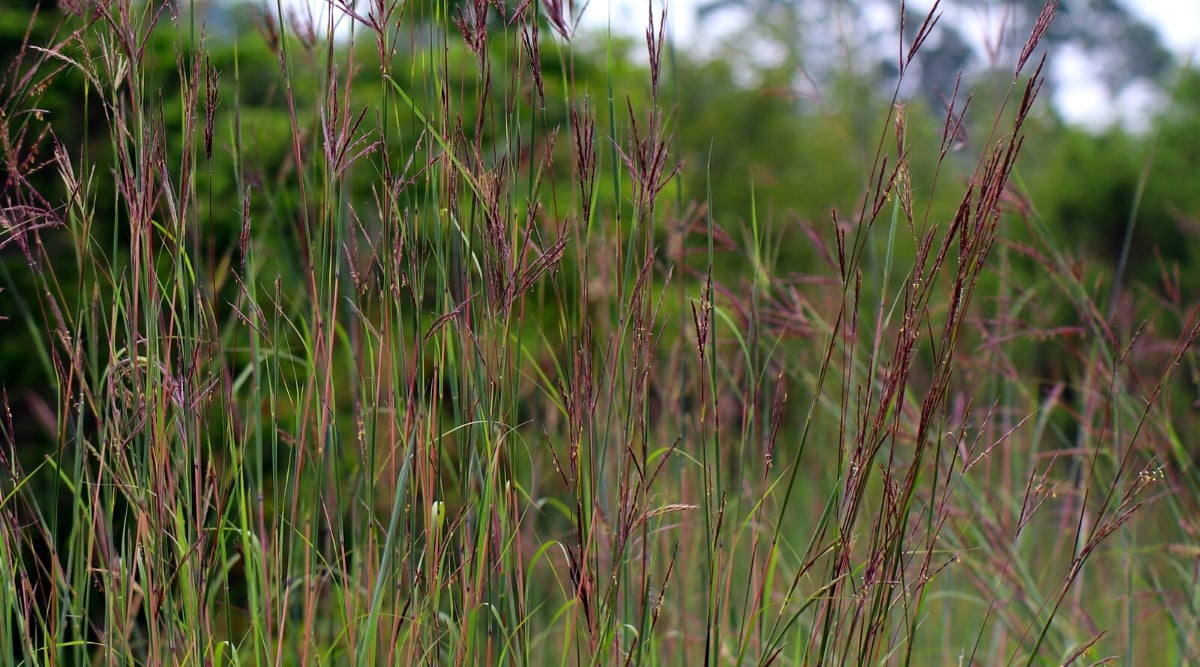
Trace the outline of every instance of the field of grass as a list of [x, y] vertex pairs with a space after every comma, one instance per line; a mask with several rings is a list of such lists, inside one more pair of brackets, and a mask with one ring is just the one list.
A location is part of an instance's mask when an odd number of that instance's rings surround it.
[[[0, 434], [0, 665], [768, 664], [809, 665], [1183, 664], [1200, 654], [1197, 482], [1185, 426], [1198, 312], [1179, 295], [1124, 286], [1075, 257], [1027, 194], [1019, 163], [1025, 125], [1048, 65], [1032, 55], [1048, 23], [1029, 35], [990, 135], [976, 138], [971, 166], [951, 159], [964, 109], [951, 107], [935, 142], [911, 143], [905, 104], [885, 103], [858, 205], [809, 224], [776, 212], [724, 211], [680, 184], [684, 172], [713, 182], [750, 176], [678, 159], [670, 50], [657, 19], [643, 47], [648, 69], [636, 90], [619, 90], [611, 45], [577, 51], [561, 0], [521, 3], [502, 18], [482, 0], [455, 11], [436, 0], [415, 20], [405, 4], [378, 0], [362, 5], [352, 47], [281, 11], [230, 49], [188, 16], [115, 0], [67, 16], [49, 44], [28, 45], [6, 79], [2, 109], [4, 313], [31, 341], [22, 353], [50, 389], [5, 395]], [[88, 132], [79, 148], [40, 135], [39, 96], [54, 76], [81, 80]], [[148, 81], [146, 59], [158, 35], [181, 44], [172, 82]], [[241, 54], [268, 50], [280, 85], [242, 79]], [[287, 134], [271, 133], [251, 101], [270, 95], [287, 111]], [[913, 183], [913, 156], [938, 165], [935, 182]], [[933, 210], [932, 191], [961, 202], [951, 217]], [[784, 262], [785, 247], [802, 247], [809, 265]], [[179, 108], [163, 104], [163, 85], [178, 86]], [[919, 44], [935, 27], [930, 19], [908, 38]]]

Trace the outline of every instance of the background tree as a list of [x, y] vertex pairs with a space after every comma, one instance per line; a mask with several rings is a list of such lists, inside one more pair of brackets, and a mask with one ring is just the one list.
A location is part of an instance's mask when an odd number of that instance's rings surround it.
[[[876, 72], [882, 85], [897, 73], [897, 51], [895, 35], [903, 17], [905, 39], [911, 40], [926, 17], [924, 10], [909, 7], [901, 18], [897, 3], [874, 0], [709, 0], [698, 7], [697, 14], [702, 26], [735, 12], [749, 18], [752, 30], [767, 41], [769, 49], [757, 44], [751, 47], [760, 53], [782, 54], [782, 63], [804, 73], [804, 82], [825, 81], [833, 71], [850, 67]], [[1043, 8], [1044, 0], [963, 0], [951, 6], [938, 6], [940, 18], [936, 29], [916, 55], [916, 69], [905, 75], [921, 95], [935, 104], [952, 92], [959, 73], [977, 74], [1013, 60]], [[1117, 94], [1139, 81], [1159, 82], [1173, 61], [1157, 30], [1116, 0], [1063, 0], [1040, 48], [1051, 53], [1074, 51], [1088, 59], [1111, 94]], [[976, 44], [970, 35], [981, 22], [991, 30], [983, 44]], [[739, 33], [739, 44], [752, 42]], [[1046, 83], [1054, 87], [1053, 76]]]

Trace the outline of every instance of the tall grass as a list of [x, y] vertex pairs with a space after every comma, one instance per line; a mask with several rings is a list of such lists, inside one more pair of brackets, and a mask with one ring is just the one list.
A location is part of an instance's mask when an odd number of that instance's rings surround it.
[[[1033, 664], [1182, 659], [1195, 653], [1189, 565], [1169, 575], [1142, 554], [1163, 534], [1136, 523], [1152, 499], [1184, 522], [1192, 473], [1171, 424], [1168, 378], [1197, 336], [1195, 315], [1179, 320], [1178, 337], [1135, 335], [1107, 315], [1020, 188], [1016, 160], [1046, 64], [1033, 55], [1055, 12], [1050, 2], [1017, 60], [1010, 96], [960, 182], [947, 162], [939, 182], [914, 184], [907, 168], [913, 150], [947, 155], [961, 139], [966, 96], [953, 96], [940, 147], [907, 144], [905, 106], [893, 99], [858, 208], [804, 228], [823, 265], [785, 268], [774, 261], [786, 222], [688, 201], [676, 177], [681, 169], [705, 169], [711, 180], [746, 177], [676, 160], [664, 15], [651, 10], [644, 91], [579, 76], [569, 2], [543, 0], [500, 11], [486, 1], [332, 3], [355, 17], [349, 40], [277, 8], [262, 18], [260, 39], [275, 57], [291, 135], [278, 163], [267, 163], [240, 68], [214, 67], [201, 17], [115, 0], [67, 18], [54, 44], [28, 47], [7, 81], [5, 243], [34, 283], [8, 315], [29, 323], [51, 395], [7, 396], [0, 543], [4, 664]], [[111, 164], [64, 146], [46, 161], [64, 186], [50, 191], [14, 167], [33, 144], [39, 81], [68, 72], [83, 76], [103, 112]], [[167, 32], [182, 45], [176, 67], [182, 110], [165, 110], [146, 79], [149, 36]], [[1038, 387], [1030, 342], [1081, 359], [1084, 377]], [[42, 459], [23, 454], [13, 419], [33, 421], [55, 445]], [[958, 188], [961, 204], [952, 220], [929, 216], [921, 199], [933, 188]], [[1179, 644], [1146, 642], [1137, 629], [1147, 614], [1164, 614]], [[1046, 281], [1027, 287], [1007, 279], [1015, 255], [1040, 261]], [[901, 73], [935, 27], [936, 9], [903, 40]], [[1037, 309], [1045, 300], [1068, 304], [1075, 324], [1065, 327]], [[228, 244], [216, 239], [215, 225], [233, 212], [241, 227]], [[1033, 231], [1034, 247], [1006, 242], [1006, 231], [1021, 224]]]

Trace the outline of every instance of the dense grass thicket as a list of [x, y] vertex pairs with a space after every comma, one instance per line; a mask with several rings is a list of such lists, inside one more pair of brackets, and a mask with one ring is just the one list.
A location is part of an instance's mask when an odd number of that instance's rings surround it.
[[[6, 369], [0, 444], [0, 665], [767, 664], [810, 665], [1179, 664], [1200, 656], [1198, 479], [1190, 441], [1200, 320], [1178, 261], [1135, 225], [1154, 164], [1145, 158], [1111, 258], [1080, 252], [1061, 201], [1044, 210], [1036, 194], [1053, 155], [1025, 172], [1021, 157], [1050, 122], [1037, 99], [1048, 67], [1037, 46], [1055, 15], [1052, 1], [980, 111], [963, 88], [939, 111], [857, 90], [832, 107], [805, 111], [808, 131], [784, 96], [736, 94], [728, 68], [685, 61], [666, 41], [658, 6], [637, 58], [620, 42], [578, 37], [565, 1], [519, 3], [373, 0], [354, 9], [354, 33], [342, 39], [301, 17], [245, 10], [219, 35], [197, 7], [97, 0], [24, 22], [0, 91], [0, 245]], [[938, 9], [897, 37], [900, 78], [935, 25]]]

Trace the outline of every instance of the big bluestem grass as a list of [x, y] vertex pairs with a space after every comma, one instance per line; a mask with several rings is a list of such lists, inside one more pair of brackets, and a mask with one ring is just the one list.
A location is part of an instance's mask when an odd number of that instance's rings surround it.
[[[915, 186], [908, 167], [912, 151], [936, 151], [939, 166], [962, 140], [968, 97], [950, 96], [940, 145], [910, 145], [905, 107], [894, 99], [879, 132], [859, 207], [815, 223], [714, 211], [710, 201], [686, 201], [676, 174], [703, 168], [711, 180], [746, 177], [676, 159], [664, 15], [651, 8], [643, 89], [621, 90], [623, 79], [578, 75], [579, 50], [570, 3], [332, 3], [354, 27], [348, 34], [274, 7], [237, 48], [268, 48], [277, 68], [268, 88], [214, 62], [205, 26], [196, 13], [115, 0], [80, 8], [50, 45], [28, 45], [6, 81], [4, 243], [19, 254], [34, 285], [9, 315], [27, 322], [52, 392], [6, 398], [1, 548], [5, 661], [32, 664], [934, 664], [1062, 663], [1193, 654], [1196, 633], [1184, 560], [1138, 562], [1157, 534], [1133, 527], [1155, 497], [1185, 523], [1194, 476], [1171, 423], [1168, 378], [1197, 334], [1195, 316], [1180, 319], [1178, 341], [1120, 330], [1024, 196], [1015, 170], [1027, 119], [1046, 66], [1035, 54], [1055, 9], [1050, 2], [1014, 65], [1013, 85], [988, 135], [975, 139], [976, 168]], [[111, 163], [62, 145], [39, 166], [61, 176], [51, 190], [31, 181], [38, 83], [67, 71], [83, 77], [102, 114]], [[181, 45], [174, 67], [182, 105], [166, 110], [148, 79], [151, 37], [166, 32]], [[1038, 386], [1029, 341], [1079, 362], [1080, 378]], [[287, 139], [273, 155], [249, 97], [275, 96], [286, 112]], [[787, 225], [799, 230], [822, 263], [797, 270], [775, 260]], [[1147, 612], [1170, 618], [1175, 646], [1146, 645], [1136, 627]], [[931, 216], [921, 199], [932, 188], [956, 188], [961, 203], [952, 219]], [[1031, 287], [1012, 283], [1006, 270], [1014, 255], [1034, 257], [1047, 279]], [[905, 28], [900, 73], [936, 27], [936, 5], [923, 25]], [[55, 443], [41, 460], [18, 452], [22, 419]], [[224, 244], [214, 240], [214, 220], [235, 215], [241, 226]], [[1068, 304], [1073, 324], [1050, 321], [1037, 303]], [[1005, 229], [1026, 224], [1034, 245], [1008, 243]]]

